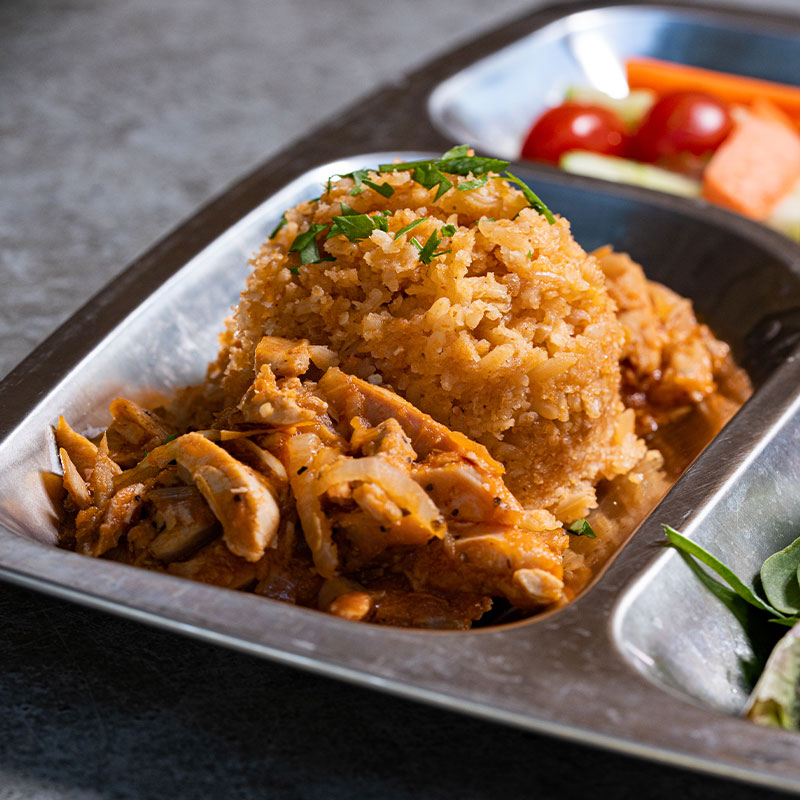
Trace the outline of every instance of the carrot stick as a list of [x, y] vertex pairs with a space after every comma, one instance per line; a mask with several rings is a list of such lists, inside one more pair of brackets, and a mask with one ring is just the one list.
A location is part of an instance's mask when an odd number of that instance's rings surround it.
[[748, 114], [738, 122], [733, 132], [714, 153], [703, 174], [703, 196], [710, 201], [756, 219], [765, 219], [780, 201], [800, 180], [800, 135], [781, 120], [773, 117]]
[[704, 69], [692, 66], [645, 58], [633, 58], [626, 62], [628, 81], [630, 89], [650, 89], [661, 95], [683, 90], [696, 90], [708, 92], [727, 102], [749, 104], [758, 98], [767, 99], [789, 116], [796, 124], [800, 124], [800, 87]]

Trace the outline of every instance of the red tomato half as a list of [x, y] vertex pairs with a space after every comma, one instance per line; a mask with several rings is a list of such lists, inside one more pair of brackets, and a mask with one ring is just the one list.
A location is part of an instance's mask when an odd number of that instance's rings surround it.
[[626, 141], [625, 127], [618, 115], [609, 109], [599, 106], [567, 102], [545, 112], [536, 122], [528, 134], [522, 149], [522, 159], [541, 160], [557, 164], [562, 154], [572, 150], [584, 150], [611, 155], [622, 155], [625, 149]]
[[731, 132], [733, 124], [727, 105], [719, 99], [707, 93], [694, 91], [680, 91], [665, 96], [657, 101], [644, 119], [632, 142], [632, 155], [642, 161], [667, 163], [679, 161], [686, 154], [701, 156], [714, 151]]

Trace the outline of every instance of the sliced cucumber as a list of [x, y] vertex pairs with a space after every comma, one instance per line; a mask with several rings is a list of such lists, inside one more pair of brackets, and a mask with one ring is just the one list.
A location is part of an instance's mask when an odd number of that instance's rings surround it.
[[700, 181], [650, 165], [622, 158], [577, 150], [564, 154], [559, 163], [561, 168], [569, 172], [611, 181], [631, 184], [672, 194], [689, 197], [700, 197], [702, 188]]
[[656, 93], [648, 89], [632, 90], [625, 98], [614, 98], [597, 89], [585, 87], [570, 87], [565, 94], [565, 100], [580, 103], [603, 106], [617, 113], [628, 129], [636, 128], [655, 101]]

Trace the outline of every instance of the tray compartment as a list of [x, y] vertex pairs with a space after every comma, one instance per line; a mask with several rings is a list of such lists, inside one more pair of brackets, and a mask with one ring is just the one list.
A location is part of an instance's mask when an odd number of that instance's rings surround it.
[[518, 41], [465, 68], [437, 86], [430, 96], [428, 110], [434, 126], [453, 140], [467, 142], [484, 152], [511, 159], [518, 158], [524, 137], [535, 119], [549, 106], [560, 104], [569, 86], [593, 87], [620, 97], [627, 88], [623, 62], [630, 56], [644, 56], [791, 84], [799, 81], [795, 65], [800, 63], [800, 38], [783, 26], [743, 20], [721, 12], [641, 5], [601, 7], [570, 13], [542, 27]]

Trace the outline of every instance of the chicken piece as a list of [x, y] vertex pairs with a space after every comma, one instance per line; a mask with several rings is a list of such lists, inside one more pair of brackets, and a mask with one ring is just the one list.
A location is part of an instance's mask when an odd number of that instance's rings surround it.
[[187, 561], [170, 563], [166, 568], [170, 574], [230, 589], [243, 589], [255, 582], [257, 573], [256, 564], [233, 554], [225, 542], [220, 538], [208, 544]]
[[486, 448], [456, 431], [452, 431], [415, 407], [393, 392], [346, 374], [334, 367], [328, 370], [319, 381], [318, 389], [326, 399], [330, 413], [338, 420], [346, 424], [355, 418], [359, 420], [362, 427], [376, 427], [389, 418], [395, 418], [408, 438], [410, 445], [420, 458], [424, 458], [433, 451], [452, 452], [473, 463], [479, 465], [489, 474], [500, 476], [505, 472], [503, 466], [490, 456]]
[[428, 493], [446, 516], [464, 522], [491, 522], [510, 525], [518, 525], [525, 510], [509, 491], [502, 480], [494, 473], [488, 473], [479, 466], [452, 452], [431, 453], [421, 464], [413, 465], [412, 476]]
[[146, 452], [160, 445], [175, 435], [176, 431], [155, 413], [126, 398], [118, 397], [109, 405], [113, 420], [107, 431], [112, 457], [117, 463], [128, 466], [138, 463], [144, 456]]
[[154, 521], [162, 529], [148, 545], [148, 549], [153, 556], [163, 562], [168, 562], [185, 559], [217, 534], [219, 526], [218, 521], [200, 492], [193, 486], [177, 486], [151, 490], [147, 495], [147, 501], [155, 507]]
[[325, 446], [314, 432], [295, 436], [288, 440], [285, 447], [287, 467], [291, 488], [295, 498], [297, 511], [306, 541], [311, 551], [315, 569], [324, 578], [333, 578], [338, 566], [338, 551], [332, 535], [332, 530], [329, 520], [323, 512], [319, 493], [315, 489], [315, 477], [323, 467], [337, 459], [341, 451], [329, 446]]
[[88, 439], [75, 431], [69, 426], [64, 417], [60, 415], [55, 431], [56, 442], [59, 448], [63, 448], [82, 477], [87, 479], [95, 465], [97, 456], [97, 446]]
[[232, 553], [252, 562], [258, 561], [273, 541], [280, 519], [279, 509], [265, 478], [235, 459], [222, 448], [199, 433], [188, 433], [151, 451], [139, 466], [145, 469], [163, 469], [173, 460], [186, 471], [223, 527], [223, 538]]
[[271, 370], [276, 377], [300, 377], [308, 371], [311, 363], [321, 369], [327, 369], [338, 362], [338, 358], [334, 352], [327, 347], [316, 345], [310, 345], [307, 340], [291, 340], [279, 337], [269, 336], [264, 336], [256, 347], [254, 361], [257, 374], [263, 365], [268, 365]]
[[352, 420], [353, 433], [350, 440], [351, 446], [365, 456], [381, 455], [390, 463], [399, 468], [408, 469], [408, 465], [417, 460], [417, 455], [411, 444], [410, 440], [396, 419], [388, 418], [374, 427], [366, 427], [358, 417]]
[[[241, 420], [246, 423], [267, 424], [277, 426], [289, 426], [315, 423], [318, 417], [327, 411], [326, 404], [315, 395], [296, 377], [283, 378], [278, 381], [269, 366], [265, 364], [261, 366], [252, 385], [247, 391], [237, 407]], [[230, 419], [235, 424], [237, 420], [235, 416]]]
[[79, 513], [77, 520], [76, 533], [77, 551], [94, 557], [99, 557], [115, 547], [138, 517], [141, 510], [145, 488], [145, 484], [132, 484], [117, 492], [106, 503], [104, 509], [94, 506]]
[[238, 438], [224, 442], [225, 449], [238, 459], [266, 477], [270, 479], [270, 486], [275, 489], [282, 488], [288, 484], [288, 475], [282, 462], [267, 450], [259, 446], [249, 438]]
[[444, 598], [431, 592], [414, 591], [402, 576], [394, 575], [375, 581], [371, 587], [346, 578], [336, 578], [325, 582], [320, 590], [318, 607], [322, 610], [345, 619], [417, 628], [466, 630], [492, 606], [490, 598], [460, 592]]
[[460, 537], [455, 533], [455, 557], [439, 544], [415, 551], [401, 567], [414, 586], [434, 589], [447, 592], [467, 592], [488, 596], [502, 596], [521, 609], [532, 609], [556, 603], [563, 598], [563, 577], [561, 555], [568, 545], [568, 538], [556, 520], [552, 518], [552, 528], [533, 531], [507, 526], [473, 526], [469, 535]]
[[66, 449], [62, 447], [59, 450], [59, 455], [63, 470], [62, 482], [64, 487], [73, 503], [80, 511], [89, 508], [93, 503], [89, 489], [85, 481], [72, 461]]
[[120, 475], [122, 471], [119, 465], [110, 457], [107, 436], [104, 432], [96, 453], [95, 462], [88, 479], [89, 486], [91, 490], [94, 504], [101, 506], [116, 493], [115, 478]]
[[126, 537], [129, 559], [129, 563], [138, 566], [154, 569], [160, 569], [161, 565], [155, 560], [149, 550], [149, 546], [158, 534], [155, 527], [149, 519], [141, 519], [128, 530]]
[[258, 565], [257, 577], [259, 582], [255, 588], [255, 592], [269, 598], [276, 599], [307, 607], [316, 607], [320, 589], [324, 579], [312, 568], [309, 550], [302, 535], [293, 519], [284, 517], [275, 548], [268, 551]]
[[395, 590], [377, 591], [370, 592], [371, 610], [365, 620], [377, 624], [438, 630], [468, 630], [474, 621], [479, 620], [493, 605], [489, 597], [463, 592], [449, 594], [445, 597], [432, 592], [412, 591], [408, 588]]

